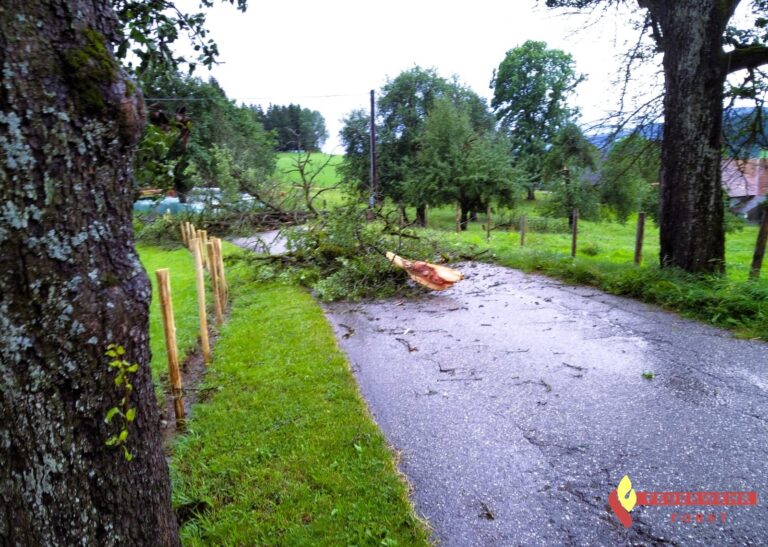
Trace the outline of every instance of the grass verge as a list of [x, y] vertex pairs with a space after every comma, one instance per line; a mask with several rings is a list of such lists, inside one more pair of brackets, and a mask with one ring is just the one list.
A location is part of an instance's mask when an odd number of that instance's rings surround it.
[[207, 395], [194, 408], [189, 434], [179, 438], [173, 449], [172, 466], [175, 505], [183, 521], [182, 532], [184, 544], [251, 545], [428, 545], [428, 533], [410, 508], [405, 484], [397, 474], [389, 448], [361, 400], [347, 364], [318, 305], [305, 291], [292, 286], [251, 283], [243, 270], [233, 269], [230, 278], [234, 307], [214, 350], [214, 362], [200, 389]]

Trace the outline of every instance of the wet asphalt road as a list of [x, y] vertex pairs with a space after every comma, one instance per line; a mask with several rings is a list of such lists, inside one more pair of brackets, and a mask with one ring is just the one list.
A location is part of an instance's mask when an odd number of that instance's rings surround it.
[[262, 232], [250, 237], [233, 238], [232, 243], [240, 247], [258, 253], [277, 255], [283, 254], [287, 252], [287, 242], [280, 230], [271, 230], [273, 231]]
[[[434, 528], [434, 537], [446, 546], [495, 545], [768, 545], [768, 344], [733, 339], [729, 334], [629, 300], [500, 267], [478, 264], [459, 264], [467, 278], [446, 292], [427, 294], [418, 300], [326, 305], [326, 312], [347, 355], [371, 412], [394, 448], [402, 453], [401, 469], [412, 483], [415, 506]], [[627, 473], [637, 491], [758, 491], [757, 507], [678, 508], [638, 506], [632, 511], [633, 525], [626, 531], [607, 506], [608, 494]], [[672, 522], [672, 515], [697, 514], [704, 515], [705, 523]], [[643, 372], [653, 372], [654, 379], [644, 379]]]

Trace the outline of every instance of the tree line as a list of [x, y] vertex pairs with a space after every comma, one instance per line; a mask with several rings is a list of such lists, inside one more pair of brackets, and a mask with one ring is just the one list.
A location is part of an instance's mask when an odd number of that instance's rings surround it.
[[275, 152], [295, 150], [318, 151], [327, 137], [324, 118], [320, 113], [297, 105], [270, 105], [265, 112], [260, 105], [239, 105], [229, 98], [214, 77], [207, 81], [171, 69], [159, 71], [149, 71], [141, 75], [141, 86], [147, 98], [148, 122], [133, 161], [136, 187], [173, 188], [183, 201], [193, 187], [223, 187], [227, 181], [233, 191], [257, 194], [264, 181], [273, 175], [276, 163]]
[[[552, 192], [547, 206], [551, 215], [567, 216], [578, 206], [584, 218], [596, 218], [602, 203], [622, 222], [640, 208], [657, 207], [655, 184], [658, 179], [658, 145], [636, 134], [618, 143], [606, 156], [580, 130], [577, 110], [568, 105], [568, 99], [582, 78], [576, 73], [573, 58], [563, 51], [548, 48], [544, 42], [529, 41], [508, 51], [490, 81], [494, 92], [491, 104], [455, 79], [442, 78], [435, 70], [414, 66], [391, 79], [379, 90], [375, 123], [377, 138], [378, 172], [375, 200], [389, 199], [397, 205], [406, 221], [405, 207], [416, 208], [416, 222], [424, 226], [427, 206], [458, 205], [462, 229], [466, 229], [468, 220], [491, 205], [513, 208], [518, 199], [535, 199], [535, 190], [544, 188]], [[340, 172], [360, 194], [370, 194], [370, 112], [358, 109], [347, 116], [340, 134], [346, 152]]]

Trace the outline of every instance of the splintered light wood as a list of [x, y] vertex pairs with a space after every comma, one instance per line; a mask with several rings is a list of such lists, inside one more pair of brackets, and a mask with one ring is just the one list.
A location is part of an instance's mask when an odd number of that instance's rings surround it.
[[428, 288], [439, 291], [447, 289], [457, 282], [464, 278], [462, 273], [449, 267], [428, 263], [421, 261], [410, 261], [388, 251], [385, 257], [394, 265], [405, 270], [411, 278], [418, 283]]

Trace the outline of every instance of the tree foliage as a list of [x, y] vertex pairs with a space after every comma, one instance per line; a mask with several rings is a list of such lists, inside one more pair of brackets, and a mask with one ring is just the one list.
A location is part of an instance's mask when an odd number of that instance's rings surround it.
[[469, 108], [457, 106], [448, 97], [437, 100], [426, 118], [423, 132], [419, 140], [420, 147], [411, 176], [405, 183], [405, 194], [409, 203], [416, 205], [441, 205], [458, 203], [461, 209], [462, 227], [466, 228], [468, 212], [484, 209], [493, 199], [511, 206], [520, 193], [517, 175], [511, 165], [507, 141], [489, 132], [480, 133], [473, 127]]
[[[261, 123], [261, 111], [258, 107], [236, 104], [227, 98], [226, 94], [214, 79], [204, 82], [196, 77], [175, 74], [171, 77], [144, 83], [147, 96], [162, 99], [150, 103], [150, 122], [135, 161], [136, 171], [142, 175], [138, 182], [163, 187], [161, 183], [169, 181], [167, 177], [149, 179], [145, 176], [170, 169], [172, 186], [183, 196], [195, 185], [206, 186], [218, 186], [216, 149], [226, 149], [231, 157], [232, 175], [240, 182], [240, 190], [245, 191], [257, 180], [263, 180], [271, 175], [275, 168], [274, 140]], [[153, 166], [154, 161], [160, 168]]]
[[625, 223], [632, 213], [644, 210], [654, 219], [658, 220], [658, 179], [660, 164], [660, 148], [658, 142], [648, 140], [639, 135], [630, 135], [612, 146], [600, 169], [600, 187], [601, 201], [612, 210], [620, 222]]
[[[417, 66], [401, 73], [382, 87], [377, 104], [380, 127], [377, 131], [378, 155], [378, 180], [381, 196], [388, 197], [401, 204], [407, 203], [404, 186], [413, 169], [420, 146], [419, 141], [427, 115], [437, 98], [447, 95], [448, 89], [448, 82], [437, 74], [434, 69], [423, 69]], [[421, 203], [417, 207], [424, 208]]]
[[[494, 119], [484, 99], [455, 79], [448, 80], [438, 75], [434, 69], [423, 69], [417, 66], [402, 72], [383, 86], [379, 94], [376, 123], [377, 141], [379, 198], [388, 198], [401, 206], [409, 205], [417, 208], [418, 220], [423, 223], [425, 206], [457, 201], [459, 192], [455, 184], [466, 185], [469, 179], [462, 178], [469, 160], [483, 147], [495, 141], [481, 137], [494, 129]], [[362, 193], [370, 190], [370, 115], [360, 109], [350, 114], [346, 119], [340, 136], [345, 147], [345, 160], [340, 172]]]
[[572, 122], [563, 126], [553, 138], [550, 148], [545, 154], [542, 164], [541, 172], [543, 180], [548, 183], [551, 193], [547, 206], [548, 215], [566, 217], [571, 225], [573, 218], [573, 210], [578, 208], [580, 217], [593, 220], [599, 216], [598, 195], [594, 182], [590, 176], [596, 167], [598, 155], [598, 150], [586, 138], [579, 127]]
[[288, 151], [303, 150], [313, 152], [319, 151], [328, 137], [324, 118], [319, 112], [304, 108], [299, 105], [289, 104], [288, 106], [270, 105], [263, 117], [264, 126], [266, 130], [275, 132], [277, 141], [276, 149], [280, 151]]
[[548, 147], [556, 135], [577, 113], [567, 105], [567, 99], [582, 78], [576, 74], [572, 57], [561, 50], [547, 48], [547, 43], [529, 40], [519, 47], [509, 50], [494, 74], [491, 84], [494, 94], [491, 104], [502, 129], [509, 137], [513, 155], [517, 165], [528, 173], [530, 198], [542, 177], [541, 166]]
[[554, 136], [542, 163], [542, 175], [544, 180], [548, 181], [559, 177], [565, 169], [588, 169], [592, 170], [596, 168], [599, 152], [595, 146], [585, 137], [581, 129], [574, 123], [567, 123]]
[[370, 189], [370, 114], [363, 109], [356, 109], [348, 114], [343, 120], [343, 125], [339, 135], [345, 150], [344, 160], [337, 169], [347, 184], [359, 193], [364, 193], [366, 188]]
[[[186, 64], [191, 75], [199, 62], [209, 68], [214, 64], [219, 53], [216, 42], [210, 37], [206, 24], [206, 11], [190, 13], [177, 6], [175, 2], [167, 0], [114, 0], [111, 4], [119, 23], [115, 51], [117, 57], [125, 62], [127, 68], [141, 77], [149, 72], [172, 74], [180, 64]], [[188, 59], [175, 52], [172, 47], [183, 33], [191, 44], [196, 55], [195, 59]], [[245, 12], [248, 0], [221, 0], [237, 7], [241, 11]], [[199, 8], [212, 8], [214, 0], [200, 0]]]

